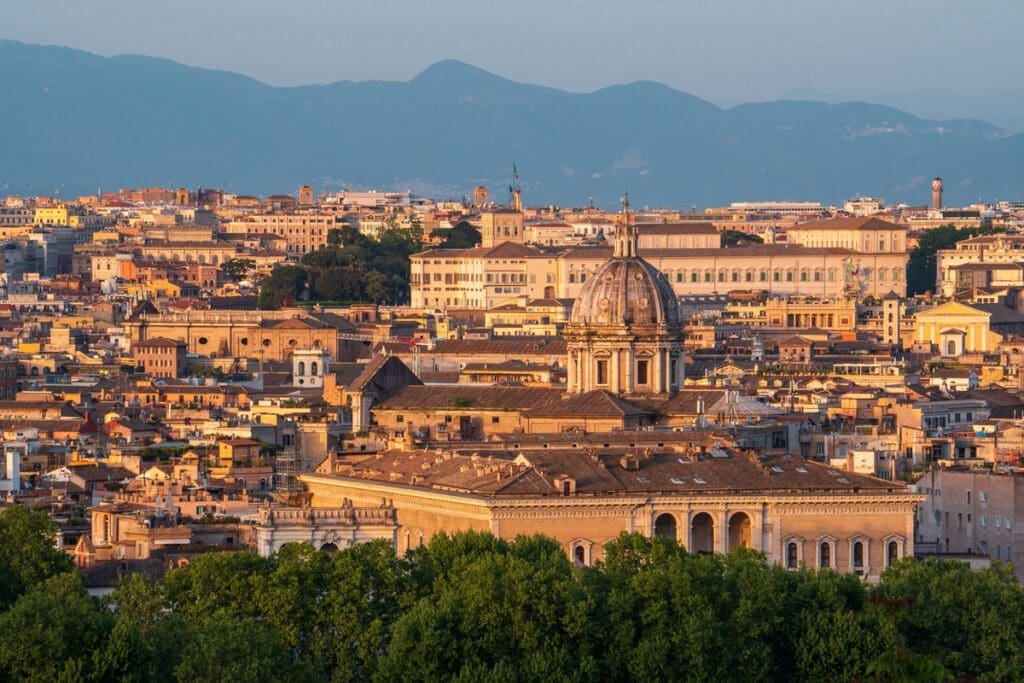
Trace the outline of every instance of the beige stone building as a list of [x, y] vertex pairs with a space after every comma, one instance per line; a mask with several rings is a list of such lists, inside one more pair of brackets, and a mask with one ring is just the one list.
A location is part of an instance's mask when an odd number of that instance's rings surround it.
[[397, 548], [400, 553], [429, 541], [435, 533], [475, 529], [509, 539], [521, 534], [543, 533], [557, 540], [571, 559], [586, 565], [604, 558], [604, 545], [624, 531], [674, 538], [693, 552], [723, 552], [740, 545], [764, 552], [770, 561], [795, 569], [803, 564], [856, 573], [874, 581], [889, 563], [914, 551], [914, 506], [924, 497], [907, 491], [905, 485], [838, 470], [790, 454], [745, 452], [705, 445], [685, 445], [650, 449], [536, 449], [485, 455], [418, 450], [385, 452], [379, 455], [329, 458], [316, 474], [300, 475], [311, 493], [313, 508], [338, 506], [345, 499], [362, 506], [388, 499], [397, 514]]
[[344, 349], [361, 342], [345, 340], [344, 336], [353, 334], [356, 330], [349, 322], [332, 315], [312, 312], [302, 315], [288, 312], [206, 311], [184, 311], [140, 316], [124, 322], [132, 344], [157, 337], [182, 341], [187, 345], [188, 353], [217, 358], [255, 358], [265, 360], [288, 360], [295, 349], [310, 349], [325, 350], [333, 360], [346, 360]]
[[[880, 298], [892, 291], [902, 297], [906, 291], [906, 253], [859, 253], [843, 247], [807, 247], [799, 245], [753, 245], [728, 248], [644, 248], [641, 242], [638, 254], [660, 271], [678, 296], [723, 295], [736, 290], [762, 290], [773, 296], [812, 296], [824, 299], [870, 296]], [[612, 247], [583, 246], [548, 252], [525, 245], [503, 244], [496, 247], [460, 250], [433, 250], [411, 256], [411, 306], [426, 308], [492, 308], [524, 295], [534, 298], [577, 298], [584, 284], [613, 253]]]
[[410, 276], [411, 308], [465, 308], [488, 309], [507, 303], [514, 303], [521, 297], [532, 299], [556, 298], [556, 256], [525, 245], [505, 242], [495, 246], [486, 246], [470, 249], [436, 249], [412, 255], [410, 259]]
[[916, 490], [927, 497], [917, 511], [917, 544], [921, 553], [975, 554], [1008, 563], [1014, 563], [1018, 578], [1024, 580], [1024, 564], [1019, 561], [1024, 543], [1024, 476], [1017, 472], [995, 472], [991, 469], [958, 467], [932, 469], [916, 482]]
[[154, 378], [174, 378], [179, 376], [186, 367], [186, 344], [182, 341], [158, 337], [149, 339], [141, 340], [133, 345], [133, 353], [136, 363], [142, 366], [145, 373]]
[[958, 357], [965, 353], [990, 353], [996, 350], [1004, 335], [994, 331], [1001, 327], [1007, 332], [1018, 333], [1023, 321], [1021, 315], [1001, 304], [979, 304], [969, 305], [956, 302], [948, 302], [917, 312], [914, 317], [916, 324], [916, 342], [938, 349], [941, 355], [952, 358]]
[[947, 298], [976, 289], [992, 289], [1010, 287], [1024, 287], [1024, 235], [997, 234], [981, 236], [960, 241], [951, 249], [938, 250], [936, 254], [936, 293]]
[[504, 208], [482, 209], [476, 222], [481, 235], [481, 246], [487, 248], [496, 246], [505, 242], [522, 243], [526, 241], [523, 212], [518, 210]]
[[855, 218], [837, 218], [799, 223], [788, 228], [786, 232], [789, 242], [808, 247], [833, 247], [844, 248], [862, 254], [905, 254], [907, 250], [907, 227], [895, 224], [876, 217], [857, 217]]
[[312, 252], [327, 245], [329, 230], [342, 226], [337, 216], [331, 213], [322, 213], [312, 209], [289, 212], [252, 214], [235, 219], [227, 224], [225, 230], [230, 233], [280, 237], [284, 239], [286, 252], [290, 255], [300, 255]]

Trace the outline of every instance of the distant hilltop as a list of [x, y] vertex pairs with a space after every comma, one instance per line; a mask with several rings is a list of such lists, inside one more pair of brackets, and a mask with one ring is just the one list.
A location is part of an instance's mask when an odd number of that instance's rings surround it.
[[0, 40], [0, 194], [83, 194], [102, 188], [143, 185], [219, 187], [235, 193], [268, 193], [310, 182], [317, 190], [367, 186], [418, 191], [442, 198], [467, 196], [477, 184], [500, 188], [512, 183], [512, 164], [517, 164], [525, 203], [612, 204], [627, 188], [637, 206], [715, 205], [743, 198], [777, 197], [835, 202], [859, 194], [885, 197], [889, 203], [927, 204], [933, 176], [942, 175], [949, 204], [968, 203], [979, 198], [1013, 200], [1024, 199], [1024, 138], [977, 120], [936, 121], [918, 118], [893, 108], [863, 103], [827, 104], [804, 100], [739, 105], [728, 110], [657, 83], [637, 82], [580, 94], [513, 82], [453, 60], [436, 63], [408, 82], [344, 82], [296, 87], [274, 87], [238, 74], [188, 67], [166, 60], [135, 56], [103, 57], [71, 49]]

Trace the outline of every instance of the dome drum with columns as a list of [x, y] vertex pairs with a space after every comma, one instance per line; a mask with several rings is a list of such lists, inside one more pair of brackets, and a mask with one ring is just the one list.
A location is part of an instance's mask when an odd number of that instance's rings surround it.
[[622, 219], [616, 231], [613, 257], [599, 267], [587, 281], [575, 303], [564, 333], [568, 347], [568, 391], [580, 393], [603, 388], [617, 394], [671, 396], [683, 385], [683, 342], [682, 321], [677, 299], [671, 287], [656, 268], [638, 256], [636, 227], [629, 218], [628, 203], [625, 199]]

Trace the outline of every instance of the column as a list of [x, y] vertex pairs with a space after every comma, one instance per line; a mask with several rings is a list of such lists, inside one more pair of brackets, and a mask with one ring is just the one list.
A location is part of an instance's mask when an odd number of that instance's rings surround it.
[[657, 349], [655, 353], [651, 358], [651, 368], [649, 368], [649, 381], [652, 380], [651, 385], [654, 391], [660, 393], [662, 389], [661, 350]]
[[635, 389], [633, 378], [634, 357], [632, 352], [632, 348], [625, 349], [625, 372], [626, 370], [625, 382], [623, 390], [629, 393], [634, 393]]
[[667, 349], [663, 348], [659, 352], [659, 357], [661, 365], [659, 375], [660, 381], [662, 385], [661, 390], [664, 394], [670, 391], [671, 383], [671, 363], [669, 354]]
[[729, 526], [728, 522], [729, 514], [729, 509], [723, 506], [718, 514], [719, 522], [717, 526], [720, 528], [719, 538], [716, 538], [719, 553], [727, 554], [729, 550]]
[[615, 350], [612, 355], [611, 362], [611, 380], [612, 392], [618, 394], [621, 390], [620, 385], [621, 363], [621, 354], [620, 350]]

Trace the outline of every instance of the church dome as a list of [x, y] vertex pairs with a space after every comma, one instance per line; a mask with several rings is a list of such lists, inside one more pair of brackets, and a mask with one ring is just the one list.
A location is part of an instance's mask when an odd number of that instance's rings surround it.
[[682, 323], [678, 301], [671, 286], [654, 266], [637, 256], [620, 255], [618, 248], [616, 256], [600, 266], [584, 285], [573, 307], [570, 320], [572, 325], [644, 327], [679, 327]]

